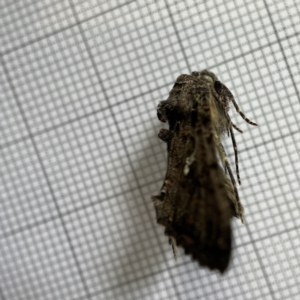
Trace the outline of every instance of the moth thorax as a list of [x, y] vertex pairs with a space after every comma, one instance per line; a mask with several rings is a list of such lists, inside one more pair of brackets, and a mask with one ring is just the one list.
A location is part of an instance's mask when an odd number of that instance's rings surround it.
[[201, 79], [204, 81], [205, 81], [211, 84], [212, 83], [214, 83], [214, 80], [211, 76], [207, 75], [201, 75], [200, 78]]
[[209, 105], [210, 105], [210, 112], [213, 124], [215, 128], [219, 128], [220, 126], [220, 116], [219, 111], [213, 98], [214, 97], [211, 97]]

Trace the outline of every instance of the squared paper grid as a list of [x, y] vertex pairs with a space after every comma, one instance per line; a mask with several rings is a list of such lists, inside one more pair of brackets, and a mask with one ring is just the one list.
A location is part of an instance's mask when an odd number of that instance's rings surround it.
[[[298, 200], [300, 175], [299, 169], [300, 151], [299, 127], [300, 100], [298, 83], [300, 79], [299, 22], [300, 5], [293, 1], [177, 1], [147, 1], [45, 0], [36, 2], [26, 1], [3, 1], [1, 5], [0, 126], [0, 299], [218, 299], [297, 299], [300, 293], [300, 205]], [[156, 137], [160, 128], [167, 127], [156, 119], [156, 104], [166, 99], [177, 75], [206, 68], [211, 70], [228, 86], [245, 114], [260, 125], [255, 128], [246, 124], [234, 110], [230, 110], [231, 119], [245, 132], [236, 136], [239, 153], [242, 184], [239, 189], [246, 216], [246, 224], [242, 225], [237, 219], [233, 221], [234, 246], [230, 268], [224, 276], [200, 267], [181, 251], [175, 262], [162, 228], [155, 223], [155, 214], [150, 197], [159, 190], [166, 168], [166, 146]], [[223, 137], [230, 162], [234, 164], [234, 154], [228, 138]]]

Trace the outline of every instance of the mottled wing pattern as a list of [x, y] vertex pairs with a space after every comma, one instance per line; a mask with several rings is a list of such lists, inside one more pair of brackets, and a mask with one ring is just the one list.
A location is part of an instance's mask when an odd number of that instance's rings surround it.
[[[163, 140], [167, 142], [168, 148], [168, 165], [166, 177], [160, 195], [154, 197], [154, 205], [156, 209], [158, 222], [166, 227], [166, 234], [176, 240], [176, 244], [182, 246], [184, 250], [202, 265], [206, 266], [212, 269], [217, 269], [222, 272], [228, 267], [231, 249], [231, 236], [230, 217], [236, 215], [234, 205], [235, 197], [231, 183], [218, 162], [215, 132], [215, 124], [218, 120], [218, 113], [209, 86], [203, 83], [189, 75], [181, 75], [177, 80], [174, 86], [177, 90], [175, 94], [171, 90], [169, 100], [161, 102], [160, 109], [167, 118], [170, 124], [170, 131], [163, 130], [160, 134]], [[175, 115], [170, 113], [170, 108], [172, 112], [179, 111]], [[176, 93], [177, 99], [173, 98]]]

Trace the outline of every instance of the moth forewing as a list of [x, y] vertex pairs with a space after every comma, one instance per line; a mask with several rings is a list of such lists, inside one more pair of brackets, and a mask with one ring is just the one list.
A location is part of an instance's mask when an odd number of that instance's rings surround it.
[[[231, 133], [233, 143], [236, 147], [232, 129], [233, 125], [228, 115], [229, 104], [232, 94], [223, 87], [213, 73], [206, 70], [201, 72], [194, 72], [190, 75], [180, 75], [169, 94], [169, 98], [159, 104], [157, 112], [159, 119], [164, 122], [169, 121], [169, 130], [164, 129], [160, 131], [159, 136], [167, 144], [168, 158], [167, 170], [160, 194], [152, 197], [157, 216], [157, 222], [165, 227], [165, 233], [169, 236], [174, 253], [176, 256], [176, 245], [182, 246], [186, 253], [191, 255], [201, 265], [224, 272], [228, 265], [231, 251], [231, 227], [230, 220], [233, 216], [243, 219], [243, 209], [240, 203], [234, 179], [220, 137], [226, 132]], [[229, 173], [230, 178], [226, 175], [225, 170]], [[223, 168], [219, 165], [221, 161]]]

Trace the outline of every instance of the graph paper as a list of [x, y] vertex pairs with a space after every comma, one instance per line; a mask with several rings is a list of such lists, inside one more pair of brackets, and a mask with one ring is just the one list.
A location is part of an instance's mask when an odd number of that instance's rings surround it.
[[[298, 1], [200, 1], [179, 1], [29, 0], [17, 1], [1, 0], [0, 131], [0, 300], [43, 299], [253, 299], [300, 299], [300, 238], [299, 163], [300, 141], [299, 131], [300, 33], [300, 5]], [[157, 119], [156, 109], [158, 102], [166, 99], [178, 75], [204, 70], [212, 70], [231, 91], [246, 116], [257, 123], [258, 127], [248, 126], [232, 107], [229, 113], [234, 123], [243, 130], [243, 134], [236, 132], [242, 184], [238, 188], [245, 211], [245, 226], [238, 220], [232, 220], [234, 240], [232, 259], [228, 270], [224, 275], [201, 268], [180, 250], [176, 262], [162, 226], [157, 225], [151, 197], [159, 192], [166, 169], [166, 145], [156, 137], [160, 129], [167, 127]], [[234, 165], [234, 154], [228, 137], [223, 138], [230, 163]]]

